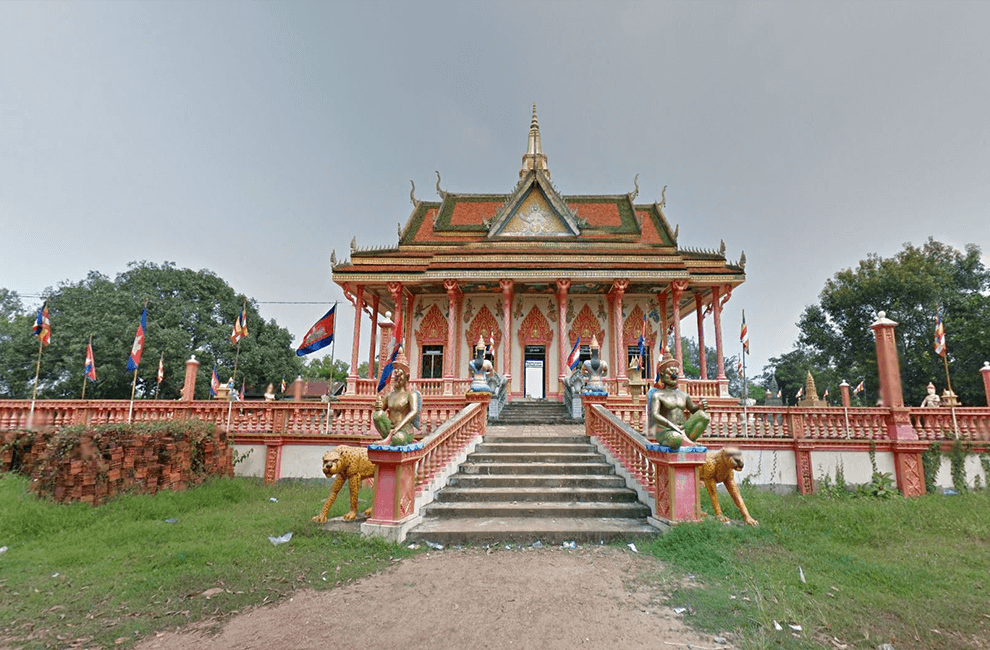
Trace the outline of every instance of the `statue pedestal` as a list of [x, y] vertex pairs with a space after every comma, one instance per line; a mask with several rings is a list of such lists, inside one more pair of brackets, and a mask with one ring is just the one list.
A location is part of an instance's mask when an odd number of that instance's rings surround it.
[[655, 463], [656, 471], [654, 494], [657, 519], [664, 523], [671, 524], [689, 521], [699, 521], [702, 517], [700, 502], [700, 467], [704, 464], [706, 447], [685, 447], [680, 451], [674, 452], [666, 451], [667, 447], [651, 444], [647, 446], [649, 458]]
[[423, 444], [418, 442], [401, 447], [384, 447], [380, 445], [368, 445], [368, 459], [376, 465], [372, 516], [360, 526], [363, 534], [383, 537], [395, 542], [402, 542], [408, 530], [419, 523], [421, 516], [415, 514], [416, 461], [422, 457]]
[[478, 403], [485, 404], [486, 408], [492, 397], [492, 392], [481, 391], [475, 392], [469, 391], [465, 394], [465, 398], [468, 403]]

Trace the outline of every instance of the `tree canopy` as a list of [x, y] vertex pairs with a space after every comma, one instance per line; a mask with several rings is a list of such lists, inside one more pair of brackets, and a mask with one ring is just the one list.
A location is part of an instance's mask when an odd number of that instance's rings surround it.
[[[91, 334], [98, 382], [87, 387], [87, 398], [128, 399], [133, 375], [125, 367], [146, 298], [149, 304], [145, 345], [137, 380], [137, 394], [147, 398], [155, 395], [159, 355], [165, 355], [161, 399], [178, 398], [184, 381], [185, 363], [193, 353], [201, 365], [197, 379], [196, 398], [206, 398], [214, 363], [222, 382], [227, 380], [233, 371], [236, 349], [229, 339], [233, 324], [246, 300], [249, 336], [241, 340], [236, 383], [262, 389], [270, 382], [278, 384], [283, 376], [292, 378], [301, 373], [302, 364], [291, 347], [292, 335], [273, 320], [263, 321], [252, 301], [234, 291], [224, 280], [208, 270], [181, 269], [170, 263], [159, 265], [140, 261], [112, 279], [93, 270], [83, 280], [46, 290], [52, 329], [52, 344], [44, 350], [39, 387], [39, 398], [77, 398], [82, 388], [85, 351]], [[0, 398], [30, 398], [38, 345], [30, 330], [34, 314], [25, 313], [17, 294], [0, 288]]]
[[971, 243], [962, 251], [931, 238], [921, 247], [905, 244], [904, 249], [888, 259], [871, 254], [854, 269], [843, 269], [825, 283], [819, 303], [807, 307], [799, 321], [798, 348], [770, 361], [765, 373], [774, 375], [787, 396], [797, 391], [796, 378], [811, 369], [821, 390], [824, 382], [846, 379], [853, 386], [865, 378], [865, 403], [873, 404], [878, 394], [874, 336], [869, 327], [881, 310], [900, 325], [895, 329], [905, 401], [909, 406], [921, 403], [929, 380], [941, 391], [947, 386], [943, 361], [933, 348], [936, 313], [940, 308], [946, 333], [948, 362], [954, 389], [965, 405], [982, 405], [985, 400], [979, 368], [990, 355], [990, 275], [981, 260], [981, 250]]

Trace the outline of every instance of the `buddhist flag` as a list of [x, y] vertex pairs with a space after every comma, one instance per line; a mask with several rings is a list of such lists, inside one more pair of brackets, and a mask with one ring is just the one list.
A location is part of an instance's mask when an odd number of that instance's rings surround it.
[[91, 341], [87, 347], [85, 362], [85, 378], [95, 383], [97, 380], [94, 356]]
[[314, 324], [306, 334], [296, 352], [297, 356], [303, 356], [319, 350], [331, 344], [334, 339], [335, 315], [336, 303], [329, 311]]
[[281, 381], [281, 393], [285, 393], [287, 387], [285, 378], [284, 375]]
[[946, 354], [946, 344], [944, 328], [939, 309], [936, 313], [937, 320], [934, 337], [934, 351], [938, 354], [944, 357]]
[[157, 375], [157, 383], [160, 385], [163, 380], [164, 376], [163, 357], [163, 353], [161, 354]]
[[216, 365], [215, 364], [211, 375], [210, 390], [210, 397], [216, 397], [218, 393], [220, 385], [219, 377], [217, 371]]
[[740, 340], [742, 344], [744, 353], [749, 354], [749, 340], [748, 329], [746, 323], [744, 309], [742, 315], [742, 322], [741, 327]]
[[576, 369], [580, 362], [580, 344], [581, 338], [578, 334], [574, 345], [567, 358], [567, 366], [572, 371]]
[[141, 320], [138, 326], [130, 355], [127, 362], [127, 371], [136, 371], [140, 363], [145, 341], [146, 324], [147, 314], [147, 307], [145, 307], [142, 313]]
[[861, 380], [858, 385], [854, 388], [853, 393], [854, 395], [857, 394], [864, 392], [865, 388], [865, 380]]
[[43, 347], [49, 346], [51, 341], [51, 330], [49, 314], [46, 303], [38, 311], [36, 321], [33, 327], [33, 334], [38, 337]]
[[829, 396], [829, 392], [828, 388], [826, 388], [823, 394], [822, 398], [824, 399], [828, 397]]
[[238, 401], [244, 401], [245, 388], [245, 384], [242, 380], [242, 384], [238, 397]]
[[737, 370], [738, 376], [740, 379], [744, 378], [744, 374], [743, 363], [741, 359], [738, 362], [737, 366]]
[[777, 391], [776, 398], [779, 399], [782, 397], [782, 390], [778, 389], [780, 390]]
[[239, 341], [248, 335], [248, 330], [246, 316], [246, 307], [245, 305], [236, 319], [233, 328], [232, 333], [230, 337], [231, 343], [236, 345]]
[[797, 399], [798, 399], [802, 398], [803, 394], [803, 390], [804, 386], [800, 387], [795, 397]]

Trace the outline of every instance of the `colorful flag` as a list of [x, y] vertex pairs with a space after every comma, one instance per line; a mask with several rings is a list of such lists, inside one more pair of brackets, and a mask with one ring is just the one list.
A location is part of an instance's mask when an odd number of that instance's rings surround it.
[[737, 366], [737, 370], [738, 376], [740, 379], [744, 378], [744, 374], [743, 363], [741, 359], [738, 362]]
[[248, 335], [248, 330], [246, 316], [246, 305], [237, 317], [230, 337], [231, 343], [236, 345], [239, 341]]
[[95, 367], [95, 363], [93, 351], [91, 342], [87, 347], [85, 362], [85, 378], [95, 383], [97, 379]]
[[285, 393], [287, 387], [285, 378], [284, 375], [281, 381], [281, 393]]
[[163, 353], [161, 355], [157, 375], [157, 383], [160, 385], [164, 377], [163, 357]]
[[798, 399], [802, 398], [803, 394], [803, 390], [804, 386], [800, 387], [795, 397], [797, 399]]
[[33, 329], [34, 335], [38, 337], [43, 347], [49, 346], [51, 339], [51, 331], [49, 315], [46, 302], [39, 310]]
[[329, 311], [314, 324], [306, 334], [296, 352], [297, 356], [303, 356], [319, 350], [331, 344], [334, 339], [335, 315], [336, 303]]
[[746, 323], [744, 309], [742, 315], [742, 322], [741, 327], [740, 340], [742, 344], [744, 353], [749, 354], [749, 342], [748, 329]]
[[377, 392], [381, 392], [386, 385], [393, 371], [393, 365], [402, 345], [397, 343], [387, 363], [383, 369], [377, 387]]
[[854, 395], [865, 391], [865, 380], [861, 380], [858, 385], [854, 388], [853, 393]]
[[580, 344], [581, 338], [578, 334], [574, 345], [567, 358], [567, 365], [570, 370], [575, 370], [580, 363]]
[[638, 344], [639, 359], [638, 360], [638, 368], [642, 371], [645, 358], [646, 358], [646, 340], [647, 316], [644, 315], [641, 329], [641, 333], [639, 337]]
[[238, 397], [239, 401], [244, 401], [245, 388], [245, 384], [242, 380], [242, 384]]
[[147, 307], [145, 307], [142, 313], [141, 320], [137, 329], [134, 341], [130, 355], [128, 359], [127, 366], [127, 371], [136, 371], [140, 363], [144, 345], [145, 339], [147, 312]]
[[944, 357], [946, 354], [946, 344], [944, 327], [941, 319], [940, 310], [937, 310], [937, 322], [934, 337], [934, 351], [938, 354]]
[[822, 398], [824, 399], [828, 397], [829, 396], [829, 392], [828, 388], [826, 388], [823, 394]]
[[215, 364], [211, 375], [210, 390], [210, 397], [216, 397], [218, 393], [220, 385], [219, 377], [217, 371], [216, 365]]
[[776, 398], [779, 399], [782, 397], [782, 390], [779, 389], [776, 395]]

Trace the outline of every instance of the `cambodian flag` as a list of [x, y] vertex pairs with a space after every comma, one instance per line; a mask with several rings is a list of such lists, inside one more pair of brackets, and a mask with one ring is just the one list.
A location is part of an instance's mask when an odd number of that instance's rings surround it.
[[216, 365], [214, 365], [211, 378], [210, 387], [210, 396], [215, 397], [217, 396], [220, 385], [219, 375], [218, 377]]
[[95, 383], [97, 380], [95, 365], [94, 355], [91, 342], [89, 343], [87, 348], [85, 360], [85, 378]]
[[387, 383], [393, 371], [394, 363], [401, 348], [401, 344], [397, 343], [394, 348], [389, 360], [383, 369], [377, 387], [377, 392], [381, 392]]
[[638, 362], [640, 370], [642, 370], [644, 365], [644, 361], [646, 358], [646, 338], [647, 318], [644, 314], [641, 332], [638, 342], [639, 361]]
[[127, 364], [127, 371], [136, 371], [140, 363], [145, 341], [146, 324], [147, 314], [147, 307], [145, 307], [142, 313], [141, 320], [137, 329], [132, 349]]
[[296, 352], [297, 356], [302, 356], [319, 350], [331, 344], [334, 338], [335, 316], [336, 303], [329, 311], [314, 324], [306, 334]]
[[567, 359], [567, 365], [569, 369], [574, 370], [579, 365], [580, 359], [580, 353], [579, 351], [581, 338], [579, 334], [575, 343]]

